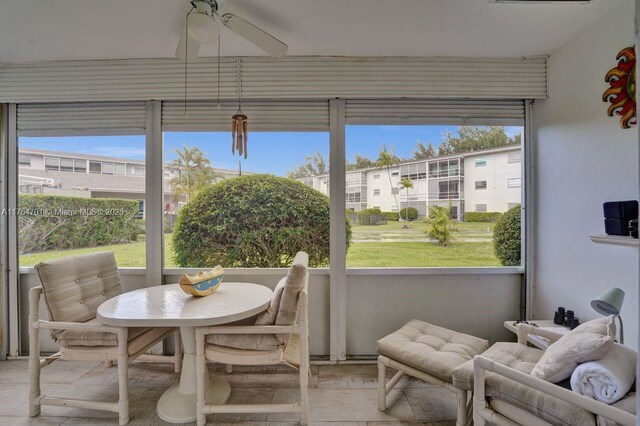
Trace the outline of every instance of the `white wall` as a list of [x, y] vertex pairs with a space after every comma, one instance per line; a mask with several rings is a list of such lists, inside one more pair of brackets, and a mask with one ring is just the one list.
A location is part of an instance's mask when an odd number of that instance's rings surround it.
[[[517, 178], [521, 176], [522, 162], [508, 163], [509, 153], [513, 151], [490, 154], [466, 155], [465, 160], [464, 198], [465, 212], [475, 212], [477, 204], [485, 204], [488, 212], [505, 212], [510, 204], [521, 202], [521, 188], [508, 188], [508, 182], [509, 178]], [[474, 187], [477, 181], [486, 181], [488, 187], [483, 190], [478, 190]], [[476, 167], [475, 162], [481, 159], [486, 160], [486, 166]]]
[[626, 344], [636, 346], [638, 333], [638, 248], [598, 244], [590, 242], [589, 235], [604, 233], [602, 203], [611, 200], [638, 199], [638, 129], [620, 129], [619, 119], [606, 116], [607, 105], [600, 99], [607, 86], [604, 80], [605, 73], [617, 63], [615, 57], [618, 51], [634, 44], [634, 4], [631, 0], [551, 55], [549, 65], [549, 100], [535, 102], [536, 153], [537, 216], [534, 307], [536, 319], [550, 318], [558, 305], [573, 309], [581, 320], [592, 319], [599, 315], [590, 308], [589, 302], [608, 287], [617, 286], [627, 292], [622, 314], [626, 321]]

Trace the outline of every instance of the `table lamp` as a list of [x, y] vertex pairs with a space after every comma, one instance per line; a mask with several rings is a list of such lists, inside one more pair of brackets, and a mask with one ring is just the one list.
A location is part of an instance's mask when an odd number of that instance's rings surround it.
[[602, 315], [613, 315], [617, 317], [620, 323], [620, 343], [624, 345], [624, 340], [623, 323], [620, 314], [621, 308], [624, 300], [625, 292], [619, 288], [615, 287], [607, 290], [598, 297], [591, 301], [591, 305], [594, 310]]

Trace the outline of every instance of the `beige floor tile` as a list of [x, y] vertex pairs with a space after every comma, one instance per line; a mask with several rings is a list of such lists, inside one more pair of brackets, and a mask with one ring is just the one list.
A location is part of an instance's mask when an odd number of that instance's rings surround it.
[[[267, 404], [272, 403], [274, 391], [273, 389], [236, 389], [232, 388], [229, 404]], [[251, 422], [268, 421], [268, 413], [250, 414], [240, 414], [212, 414], [207, 416], [207, 421], [216, 424], [219, 422]]]
[[[41, 383], [73, 383], [97, 366], [98, 362], [60, 361], [56, 361], [41, 370]], [[28, 384], [28, 362], [25, 360], [0, 361], [0, 384]]]
[[57, 417], [39, 416], [32, 418], [24, 416], [26, 417], [0, 417], [0, 426], [24, 426], [28, 425], [39, 426], [57, 426], [62, 424], [68, 419], [65, 417]]
[[433, 422], [452, 420], [456, 420], [457, 410], [457, 402], [456, 395], [447, 389], [433, 387], [435, 388], [407, 388], [403, 390], [417, 420]]
[[[310, 389], [309, 393], [310, 411], [310, 420], [318, 422], [326, 421], [337, 422], [356, 422], [402, 420], [415, 420], [413, 413], [402, 391], [392, 391], [389, 396], [390, 408], [385, 412], [380, 412], [377, 408], [377, 389]], [[274, 403], [286, 403], [296, 401], [299, 397], [299, 390], [293, 389], [277, 389], [274, 395]], [[269, 421], [289, 421], [299, 419], [296, 414], [273, 414], [269, 416]]]

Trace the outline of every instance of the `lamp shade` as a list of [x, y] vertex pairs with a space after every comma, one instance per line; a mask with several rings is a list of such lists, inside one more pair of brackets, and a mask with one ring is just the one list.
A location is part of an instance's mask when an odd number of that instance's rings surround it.
[[615, 287], [607, 290], [598, 297], [591, 301], [591, 305], [594, 310], [603, 315], [610, 315], [619, 316], [624, 299], [625, 292], [619, 288]]

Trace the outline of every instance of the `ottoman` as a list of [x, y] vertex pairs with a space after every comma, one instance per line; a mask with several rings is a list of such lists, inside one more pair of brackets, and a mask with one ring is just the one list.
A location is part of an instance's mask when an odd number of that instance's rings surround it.
[[[378, 363], [378, 408], [382, 411], [386, 411], [386, 399], [388, 394], [405, 374], [422, 380], [434, 385], [438, 385], [456, 393], [458, 402], [457, 426], [467, 425], [471, 419], [470, 412], [472, 403], [467, 390], [453, 387], [452, 371], [466, 362], [472, 360], [474, 356], [482, 353], [489, 348], [487, 340], [454, 331], [415, 319], [410, 321], [399, 330], [377, 341]], [[399, 371], [389, 381], [385, 383], [387, 366]]]

